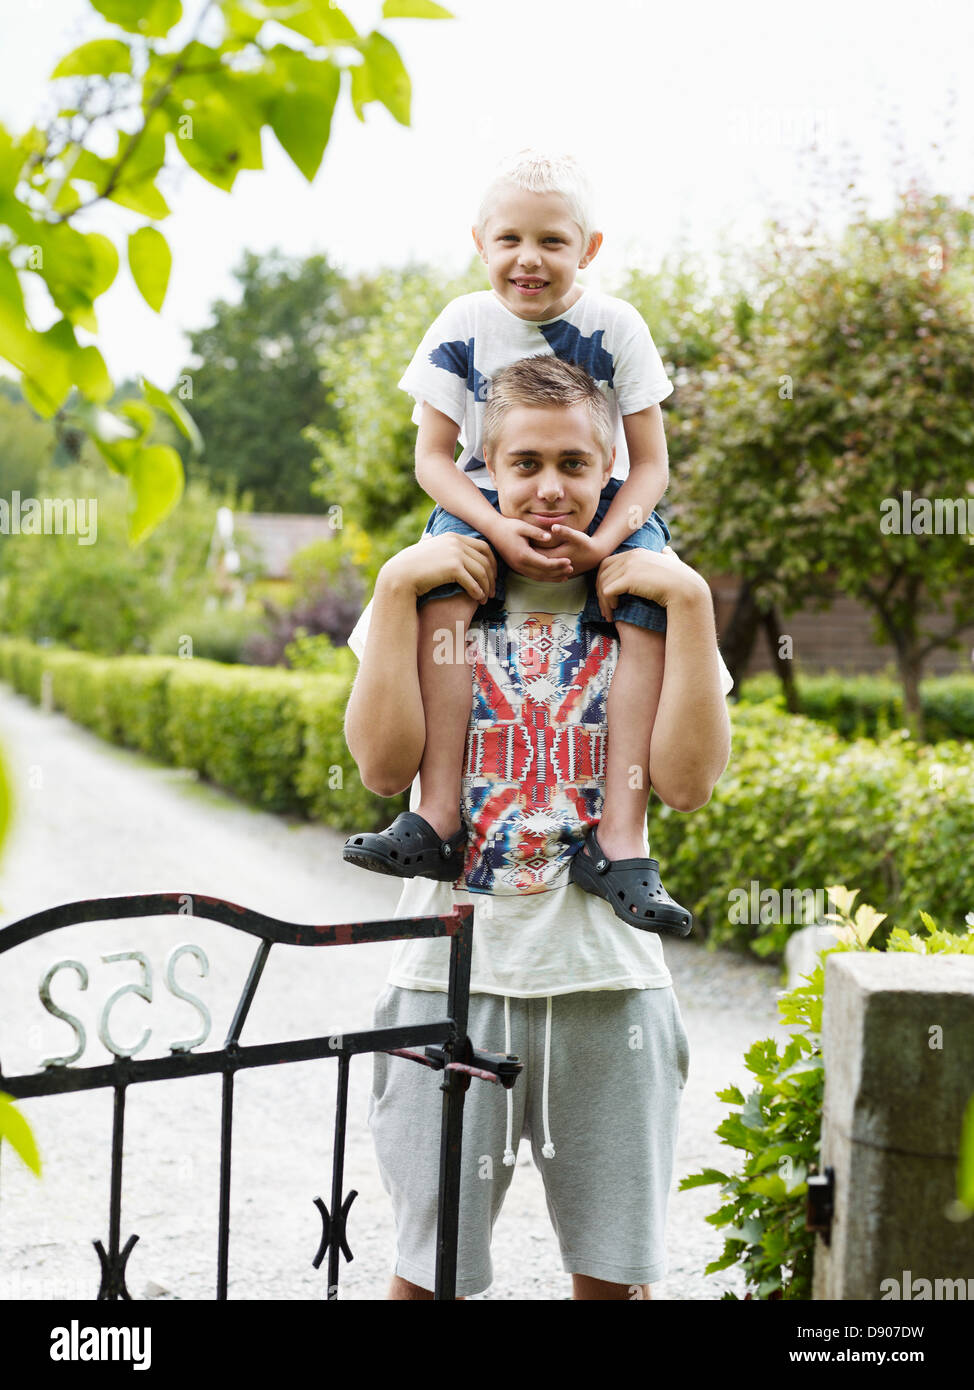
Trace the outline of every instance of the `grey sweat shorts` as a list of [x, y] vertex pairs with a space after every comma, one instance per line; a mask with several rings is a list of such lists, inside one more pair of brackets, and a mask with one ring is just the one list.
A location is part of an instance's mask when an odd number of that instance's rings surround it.
[[[667, 988], [589, 991], [552, 997], [546, 1117], [544, 1076], [548, 998], [510, 999], [510, 1048], [505, 1048], [505, 997], [480, 993], [470, 994], [469, 1033], [474, 1045], [487, 1051], [516, 1053], [525, 1067], [512, 1090], [473, 1079], [465, 1097], [456, 1294], [482, 1293], [492, 1283], [491, 1234], [515, 1169], [504, 1163], [508, 1121], [507, 1097], [512, 1099], [512, 1150], [526, 1136], [544, 1183], [548, 1210], [560, 1246], [563, 1270], [622, 1284], [650, 1284], [666, 1274], [665, 1225], [678, 1130], [679, 1105], [688, 1074], [689, 1048], [675, 992]], [[397, 1234], [396, 1274], [423, 1289], [434, 1289], [440, 1127], [443, 1097], [437, 1073], [407, 1060], [376, 1052], [368, 1116], [382, 1181], [393, 1202]], [[387, 1027], [444, 1017], [446, 994], [387, 986], [375, 1002], [374, 1027]]]

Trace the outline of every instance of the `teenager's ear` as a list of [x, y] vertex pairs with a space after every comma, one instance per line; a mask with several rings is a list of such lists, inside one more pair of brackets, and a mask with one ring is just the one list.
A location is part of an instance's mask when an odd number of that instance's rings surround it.
[[579, 268], [584, 268], [593, 260], [602, 244], [603, 236], [601, 232], [595, 231], [592, 235], [590, 239], [584, 255], [579, 263]]
[[476, 226], [472, 226], [471, 230], [474, 242], [479, 255], [486, 262], [487, 258], [483, 242]]

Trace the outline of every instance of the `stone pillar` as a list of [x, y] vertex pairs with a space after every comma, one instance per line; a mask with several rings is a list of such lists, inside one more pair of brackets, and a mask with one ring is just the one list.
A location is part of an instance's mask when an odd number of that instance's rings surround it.
[[848, 953], [827, 956], [823, 1032], [825, 1085], [820, 1172], [834, 1168], [835, 1204], [830, 1246], [816, 1236], [813, 1299], [874, 1300], [923, 1296], [922, 1280], [929, 1281], [931, 1298], [974, 1298], [974, 1219], [956, 1220], [956, 1178], [961, 1119], [974, 1087], [974, 956]]

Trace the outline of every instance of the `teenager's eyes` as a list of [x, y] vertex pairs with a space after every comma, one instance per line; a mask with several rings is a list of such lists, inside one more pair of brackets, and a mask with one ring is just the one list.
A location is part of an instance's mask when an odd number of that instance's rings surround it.
[[[562, 461], [567, 465], [576, 465], [571, 471], [577, 472], [586, 468], [588, 463], [584, 460], [578, 459], [570, 459]], [[515, 468], [525, 468], [530, 469], [535, 467], [534, 460], [520, 460], [515, 462]]]

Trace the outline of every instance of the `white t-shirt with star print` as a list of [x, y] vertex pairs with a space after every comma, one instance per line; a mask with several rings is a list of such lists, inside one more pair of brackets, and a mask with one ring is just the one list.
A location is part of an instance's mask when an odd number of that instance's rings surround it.
[[549, 354], [587, 369], [605, 396], [615, 419], [616, 454], [612, 476], [624, 480], [630, 471], [622, 417], [663, 401], [674, 390], [646, 323], [636, 308], [624, 300], [585, 288], [577, 301], [558, 317], [543, 321], [525, 321], [506, 307], [492, 290], [478, 291], [455, 298], [440, 313], [425, 334], [398, 385], [415, 399], [412, 419], [418, 425], [424, 400], [460, 426], [461, 454], [455, 465], [482, 489], [494, 487], [484, 463], [482, 439], [487, 390], [494, 375], [515, 360]]

